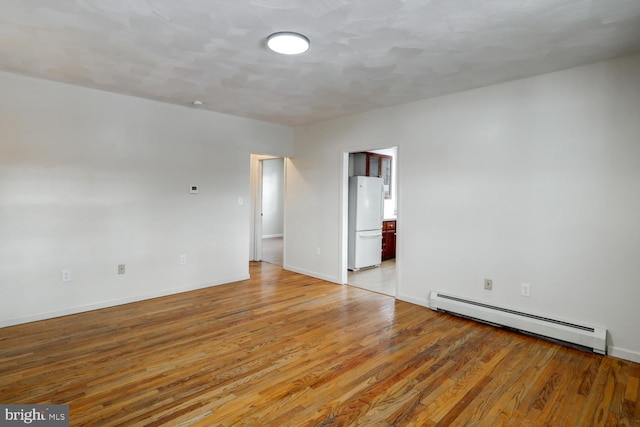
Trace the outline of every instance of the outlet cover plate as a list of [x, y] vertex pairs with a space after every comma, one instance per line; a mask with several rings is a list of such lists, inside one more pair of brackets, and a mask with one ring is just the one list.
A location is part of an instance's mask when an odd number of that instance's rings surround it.
[[492, 290], [492, 280], [490, 279], [485, 279], [484, 282], [484, 289], [487, 290]]

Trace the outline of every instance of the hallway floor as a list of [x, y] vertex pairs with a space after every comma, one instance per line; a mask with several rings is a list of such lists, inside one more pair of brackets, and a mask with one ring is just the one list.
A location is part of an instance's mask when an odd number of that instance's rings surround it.
[[262, 238], [262, 261], [281, 266], [283, 266], [283, 237], [275, 237], [271, 238]]

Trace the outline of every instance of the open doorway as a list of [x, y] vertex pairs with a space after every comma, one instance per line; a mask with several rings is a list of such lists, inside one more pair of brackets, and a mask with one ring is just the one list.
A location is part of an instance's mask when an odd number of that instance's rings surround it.
[[252, 210], [253, 214], [251, 230], [251, 253], [250, 259], [254, 261], [263, 261], [284, 266], [284, 197], [285, 165], [284, 158], [260, 155], [251, 155], [252, 195]]
[[284, 158], [262, 160], [262, 260], [274, 264], [283, 266], [283, 246], [284, 224]]
[[[343, 273], [343, 283], [395, 297], [397, 290], [396, 257], [397, 229], [397, 147], [348, 153], [345, 157], [345, 179], [344, 188], [346, 193], [344, 218], [347, 224], [343, 229], [345, 240], [343, 247], [347, 254], [343, 259], [347, 271]], [[367, 232], [366, 238], [373, 239], [373, 234], [377, 236], [375, 241], [377, 258], [366, 265], [358, 265], [354, 258], [358, 258], [358, 240], [354, 217], [353, 213], [349, 215], [349, 199], [354, 199], [353, 189], [349, 183], [355, 181], [357, 176], [364, 177], [375, 177], [365, 179], [382, 181], [383, 191], [383, 211], [380, 219], [379, 230]]]

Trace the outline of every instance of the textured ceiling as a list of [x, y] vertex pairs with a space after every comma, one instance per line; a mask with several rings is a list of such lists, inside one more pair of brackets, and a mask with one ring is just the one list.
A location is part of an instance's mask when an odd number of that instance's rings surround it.
[[[196, 99], [205, 102], [200, 108], [294, 126], [585, 64], [640, 50], [640, 0], [234, 0], [0, 0], [0, 70], [188, 106]], [[300, 31], [311, 39], [311, 50], [299, 56], [282, 56], [266, 50], [265, 39], [271, 32]]]

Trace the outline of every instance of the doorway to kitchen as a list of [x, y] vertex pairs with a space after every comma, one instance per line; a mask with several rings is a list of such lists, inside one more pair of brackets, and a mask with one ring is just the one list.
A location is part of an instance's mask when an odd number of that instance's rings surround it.
[[[345, 156], [344, 174], [345, 178], [343, 203], [344, 207], [343, 218], [343, 234], [345, 238], [343, 245], [343, 261], [345, 270], [342, 283], [395, 297], [397, 290], [396, 260], [398, 203], [397, 168], [397, 147], [390, 148], [352, 152]], [[380, 219], [374, 225], [368, 225], [366, 231], [359, 231], [360, 216], [354, 212], [366, 208], [372, 210], [372, 214]], [[382, 185], [382, 196], [378, 198], [373, 190], [370, 196], [362, 196], [362, 187], [368, 185], [367, 181], [376, 186]], [[382, 202], [382, 212], [374, 212], [379, 209], [380, 198]], [[370, 255], [375, 251], [375, 257]], [[364, 258], [363, 253], [368, 254]]]

